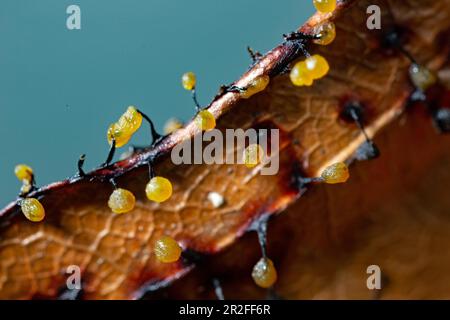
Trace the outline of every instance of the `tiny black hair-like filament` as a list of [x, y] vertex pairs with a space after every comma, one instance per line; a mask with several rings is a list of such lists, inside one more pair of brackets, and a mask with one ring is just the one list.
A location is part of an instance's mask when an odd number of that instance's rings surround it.
[[104, 163], [100, 166], [102, 167], [106, 167], [110, 165], [114, 157], [114, 156], [116, 149], [116, 141], [114, 137], [112, 137], [111, 141], [111, 145], [106, 159]]
[[250, 46], [247, 46], [247, 52], [248, 52], [253, 63], [253, 64], [257, 63], [262, 57], [262, 54], [258, 51], [253, 50]]
[[148, 164], [149, 175], [149, 179], [151, 179], [155, 177], [155, 172], [154, 170], [152, 161], [148, 161], [147, 166]]
[[257, 224], [256, 229], [259, 244], [261, 248], [261, 251], [263, 258], [267, 258], [267, 230], [269, 215], [265, 215], [267, 216], [262, 217]]
[[191, 90], [192, 96], [192, 98], [194, 102], [196, 109], [197, 112], [201, 110], [202, 110], [202, 108], [199, 102], [198, 101], [196, 88], [195, 87]]
[[84, 173], [83, 166], [87, 155], [83, 154], [79, 157], [77, 164], [78, 174], [79, 177], [83, 177], [86, 176], [85, 171]]
[[365, 130], [363, 122], [364, 116], [363, 107], [360, 103], [356, 101], [352, 101], [345, 105], [341, 115], [345, 118], [353, 121], [359, 128], [363, 134], [365, 138], [365, 142], [357, 149], [355, 156], [356, 159], [361, 161], [366, 160], [371, 160], [379, 157], [380, 153], [379, 149], [375, 144], [368, 136]]
[[109, 181], [113, 187], [114, 189], [118, 189], [117, 183], [116, 182], [114, 178], [111, 178]]
[[162, 135], [157, 132], [154, 125], [153, 121], [144, 113], [140, 110], [136, 110], [139, 112], [149, 125], [150, 126], [151, 140], [151, 146], [153, 146], [162, 139]]

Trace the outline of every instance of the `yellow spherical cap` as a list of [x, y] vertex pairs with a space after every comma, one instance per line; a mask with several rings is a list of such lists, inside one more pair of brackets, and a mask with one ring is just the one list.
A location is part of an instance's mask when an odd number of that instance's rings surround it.
[[295, 64], [292, 68], [290, 74], [290, 79], [292, 83], [296, 86], [311, 86], [313, 83], [313, 79], [309, 72], [308, 72], [305, 61], [300, 61]]
[[110, 196], [108, 201], [108, 205], [113, 212], [120, 214], [129, 212], [133, 210], [135, 206], [135, 202], [136, 202], [134, 194], [126, 189], [119, 188], [114, 190]]
[[328, 73], [329, 69], [329, 65], [327, 61], [323, 56], [317, 54], [307, 58], [305, 61], [307, 71], [309, 74], [314, 80], [319, 79], [323, 77]]
[[250, 83], [241, 94], [241, 97], [247, 99], [256, 94], [262, 91], [266, 88], [270, 81], [270, 77], [266, 75], [262, 75], [257, 77], [252, 81]]
[[264, 155], [264, 151], [262, 147], [258, 144], [252, 144], [250, 145], [244, 149], [243, 158], [245, 166], [249, 168], [252, 168], [256, 166], [262, 162]]
[[210, 111], [206, 110], [201, 110], [197, 115], [194, 120], [198, 128], [203, 131], [208, 131], [214, 129], [216, 126], [216, 121], [214, 116]]
[[335, 24], [332, 22], [327, 22], [315, 28], [315, 34], [320, 37], [318, 39], [314, 39], [313, 42], [320, 45], [328, 45], [333, 42], [336, 36], [336, 31]]
[[165, 201], [171, 197], [172, 193], [172, 185], [170, 181], [166, 178], [157, 176], [151, 179], [146, 186], [146, 195], [148, 199], [159, 203]]
[[189, 90], [189, 91], [194, 89], [196, 85], [196, 75], [192, 72], [188, 72], [182, 75], [182, 84], [184, 89]]
[[115, 122], [113, 125], [112, 123], [108, 129], [107, 134], [107, 135], [108, 142], [111, 146], [112, 142], [113, 137], [115, 140], [116, 147], [119, 148], [127, 144], [131, 138], [133, 136], [130, 134], [126, 134]]
[[342, 162], [339, 162], [329, 166], [322, 172], [321, 177], [324, 181], [325, 183], [330, 184], [334, 184], [343, 183], [347, 181], [349, 177], [349, 172], [348, 168], [346, 164]]
[[154, 252], [157, 259], [161, 262], [166, 263], [170, 263], [178, 261], [182, 253], [182, 249], [175, 239], [171, 237], [167, 236], [163, 236], [163, 237], [157, 240], [154, 245]]
[[16, 166], [14, 171], [16, 176], [19, 181], [24, 181], [31, 182], [31, 181], [33, 177], [33, 172], [32, 168], [27, 165], [24, 164], [20, 164]]
[[276, 282], [277, 278], [277, 274], [276, 269], [272, 261], [268, 258], [263, 257], [256, 263], [253, 269], [252, 273], [252, 277], [255, 283], [259, 286], [263, 288], [268, 288], [272, 286]]
[[21, 209], [26, 218], [31, 221], [35, 222], [39, 222], [43, 220], [45, 216], [45, 210], [41, 203], [37, 199], [33, 198], [25, 198], [27, 199], [23, 199], [20, 203]]
[[119, 120], [116, 125], [122, 132], [125, 135], [130, 135], [130, 136], [136, 132], [140, 127], [141, 126], [143, 121], [143, 117], [141, 113], [133, 106], [129, 106], [126, 111], [119, 119]]
[[316, 9], [320, 12], [325, 13], [329, 13], [334, 11], [336, 7], [336, 0], [313, 0], [314, 5]]

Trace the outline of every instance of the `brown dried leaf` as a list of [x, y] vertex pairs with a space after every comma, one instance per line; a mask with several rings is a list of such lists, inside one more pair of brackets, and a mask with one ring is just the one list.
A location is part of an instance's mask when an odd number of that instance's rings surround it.
[[[294, 166], [298, 163], [306, 176], [316, 176], [327, 164], [348, 159], [365, 139], [356, 126], [339, 121], [339, 109], [344, 99], [352, 98], [360, 100], [367, 108], [366, 128], [371, 137], [399, 116], [412, 89], [407, 78], [408, 60], [399, 53], [390, 54], [379, 46], [379, 34], [366, 28], [366, 9], [369, 4], [377, 4], [385, 9], [390, 8], [396, 24], [408, 29], [410, 37], [406, 47], [417, 60], [436, 70], [442, 66], [448, 57], [448, 33], [450, 22], [450, 1], [375, 1], [342, 1], [334, 16], [316, 15], [301, 29], [306, 32], [325, 19], [336, 19], [338, 37], [332, 45], [319, 48], [313, 45], [310, 51], [322, 53], [331, 63], [331, 74], [310, 88], [297, 88], [291, 84], [287, 75], [278, 75], [296, 56], [296, 49], [291, 42], [286, 42], [270, 52], [235, 84], [243, 87], [257, 75], [266, 74], [271, 75], [271, 83], [265, 91], [248, 100], [240, 100], [237, 92], [217, 96], [208, 109], [217, 117], [219, 128], [277, 127], [283, 132], [280, 157], [280, 173], [275, 176], [263, 176], [240, 165], [173, 165], [168, 156], [172, 147], [197, 132], [192, 122], [156, 146], [108, 168], [89, 173], [88, 178], [73, 179], [48, 186], [34, 192], [31, 196], [44, 196], [42, 201], [48, 211], [45, 222], [34, 225], [23, 218], [14, 203], [0, 213], [0, 298], [56, 297], [65, 286], [67, 266], [78, 265], [82, 268], [84, 299], [139, 297], [145, 290], [156, 288], [186, 273], [193, 265], [187, 260], [168, 265], [159, 264], [152, 254], [152, 243], [163, 233], [172, 235], [186, 248], [206, 254], [216, 253], [231, 244], [246, 231], [249, 225], [262, 214], [279, 212], [298, 198], [298, 190], [291, 185]], [[155, 157], [157, 174], [170, 178], [174, 185], [174, 196], [162, 206], [146, 201], [143, 191], [148, 178], [145, 162]], [[137, 208], [130, 214], [118, 216], [111, 213], [106, 204], [111, 188], [107, 180], [116, 176], [118, 184], [133, 191], [137, 197]], [[222, 193], [227, 201], [225, 206], [216, 210], [206, 198], [210, 190]], [[292, 297], [302, 297], [295, 291], [302, 287], [290, 288], [282, 278], [280, 284], [282, 292]], [[347, 203], [358, 206], [344, 193], [341, 198], [336, 197], [328, 203]], [[383, 28], [394, 24], [393, 19], [383, 10]], [[301, 198], [295, 206], [305, 206], [305, 214], [314, 212]], [[383, 202], [382, 194], [374, 193], [373, 199]], [[286, 272], [290, 275], [290, 264], [297, 265], [287, 259]], [[355, 193], [362, 197], [367, 193], [360, 188]], [[326, 188], [319, 186], [311, 189], [315, 193]], [[305, 230], [313, 222], [303, 221]], [[402, 181], [399, 174], [390, 180]], [[348, 210], [348, 214], [360, 215], [357, 211]], [[429, 118], [423, 113], [419, 122]], [[416, 130], [414, 122], [408, 130]], [[421, 156], [425, 169], [428, 163]], [[348, 230], [352, 233], [355, 229], [352, 225]], [[395, 163], [397, 155], [391, 155]]]
[[[448, 299], [450, 295], [448, 288], [450, 260], [447, 247], [450, 236], [450, 201], [447, 188], [450, 182], [450, 136], [437, 136], [421, 111], [406, 114], [403, 123], [391, 123], [375, 140], [383, 151], [380, 158], [372, 162], [360, 162], [353, 165], [351, 178], [344, 186], [317, 185], [279, 216], [275, 217], [269, 226], [268, 243], [268, 253], [277, 266], [280, 277], [274, 289], [281, 297], [291, 299]], [[256, 299], [266, 297], [266, 291], [256, 287], [249, 276], [253, 266], [261, 255], [255, 233], [250, 233], [224, 252], [209, 259], [183, 280], [151, 297], [156, 298], [166, 297], [180, 299], [214, 299], [211, 277], [220, 278], [226, 299]], [[366, 284], [368, 276], [366, 267], [376, 264], [382, 269], [382, 290], [368, 290]], [[399, 155], [399, 145], [402, 151]]]

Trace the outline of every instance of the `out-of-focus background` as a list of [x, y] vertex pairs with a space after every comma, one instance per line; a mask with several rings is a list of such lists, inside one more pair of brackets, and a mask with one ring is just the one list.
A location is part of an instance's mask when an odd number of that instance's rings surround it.
[[[152, 117], [161, 132], [166, 120], [174, 116], [187, 121], [193, 116], [194, 108], [189, 94], [181, 87], [180, 78], [185, 71], [193, 71], [197, 74], [200, 103], [205, 104], [211, 100], [221, 84], [231, 83], [251, 64], [246, 49], [247, 44], [264, 53], [282, 41], [282, 34], [294, 30], [314, 12], [312, 1], [292, 0], [237, 0], [223, 1], [197, 0], [193, 1], [165, 0], [0, 0], [0, 134], [1, 140], [0, 173], [0, 208], [14, 199], [21, 187], [13, 172], [16, 163], [28, 163], [35, 170], [38, 185], [66, 178], [76, 172], [76, 162], [80, 154], [87, 153], [86, 170], [94, 167], [103, 161], [107, 153], [106, 131], [109, 124], [117, 120], [128, 105], [136, 105]], [[73, 3], [81, 8], [81, 30], [68, 30], [66, 26], [66, 8]], [[148, 131], [144, 126], [130, 143], [140, 145], [148, 143]]]

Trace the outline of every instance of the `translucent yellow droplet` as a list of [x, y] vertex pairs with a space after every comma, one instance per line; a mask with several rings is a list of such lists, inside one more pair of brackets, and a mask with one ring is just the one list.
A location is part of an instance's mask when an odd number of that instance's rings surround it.
[[113, 191], [108, 201], [108, 205], [113, 212], [116, 213], [120, 214], [129, 212], [133, 210], [135, 206], [135, 197], [132, 192], [129, 191], [125, 189], [119, 188]]
[[333, 42], [336, 36], [336, 31], [335, 24], [332, 22], [327, 22], [317, 27], [314, 32], [319, 37], [318, 39], [314, 39], [313, 42], [320, 45], [328, 45]]
[[158, 239], [155, 243], [154, 248], [154, 252], [157, 259], [161, 262], [166, 263], [170, 263], [178, 261], [182, 253], [182, 249], [175, 239], [171, 237], [167, 236], [163, 236], [162, 238]]
[[25, 198], [27, 199], [23, 199], [20, 203], [21, 209], [26, 218], [31, 221], [35, 222], [39, 222], [43, 220], [45, 216], [45, 210], [41, 203], [36, 199], [34, 198]]
[[261, 163], [264, 157], [264, 151], [262, 147], [258, 144], [252, 144], [250, 145], [244, 149], [243, 158], [245, 166], [249, 168], [252, 168], [256, 166]]
[[203, 131], [208, 131], [214, 129], [216, 125], [216, 121], [214, 116], [210, 111], [206, 110], [201, 110], [197, 115], [194, 121], [199, 129]]
[[305, 61], [307, 71], [309, 74], [314, 80], [319, 79], [323, 77], [328, 73], [329, 69], [329, 65], [326, 59], [320, 55], [316, 54], [307, 58]]
[[189, 91], [194, 89], [196, 85], [196, 75], [192, 72], [188, 72], [182, 75], [182, 84], [184, 88], [184, 89], [189, 90]]
[[322, 172], [321, 177], [324, 181], [325, 183], [330, 184], [334, 184], [343, 183], [347, 181], [349, 177], [349, 172], [348, 168], [346, 164], [342, 162], [339, 162], [329, 166]]
[[329, 13], [334, 11], [336, 7], [336, 0], [313, 0], [314, 5], [319, 12], [325, 13]]
[[297, 86], [311, 86], [314, 80], [319, 79], [323, 77], [328, 73], [329, 69], [329, 65], [326, 59], [320, 55], [316, 54], [307, 58], [303, 61], [300, 61], [295, 64], [291, 70], [290, 74], [290, 78], [292, 83]]
[[165, 201], [171, 197], [172, 193], [172, 185], [170, 181], [166, 178], [157, 176], [152, 178], [149, 182], [146, 187], [146, 194], [148, 199], [159, 203]]
[[437, 82], [437, 78], [435, 74], [425, 67], [416, 64], [412, 64], [410, 67], [409, 71], [411, 80], [416, 87], [423, 91], [425, 91]]
[[14, 171], [16, 176], [19, 181], [24, 181], [31, 182], [33, 177], [33, 172], [32, 168], [27, 165], [24, 164], [20, 164], [15, 167], [15, 171]]
[[255, 283], [259, 286], [263, 288], [268, 288], [272, 286], [276, 282], [277, 278], [277, 274], [276, 269], [272, 261], [268, 258], [263, 257], [256, 263], [253, 269], [252, 273], [252, 277]]
[[270, 81], [270, 77], [266, 75], [262, 75], [257, 77], [250, 82], [250, 83], [240, 95], [242, 96], [240, 97], [247, 99], [256, 94], [262, 91], [266, 88]]
[[113, 125], [112, 123], [108, 129], [107, 134], [107, 135], [108, 142], [111, 146], [112, 142], [113, 137], [115, 140], [116, 147], [119, 148], [127, 144], [131, 138], [133, 136], [129, 134], [125, 134], [115, 122]]
[[164, 132], [165, 134], [169, 134], [181, 128], [182, 128], [183, 124], [180, 120], [174, 118], [170, 118], [166, 123], [164, 127]]
[[122, 134], [126, 136], [130, 136], [134, 134], [141, 126], [143, 121], [143, 117], [141, 113], [133, 106], [129, 106], [126, 111], [119, 119], [116, 125], [118, 130], [121, 130]]
[[295, 64], [292, 68], [290, 74], [290, 78], [292, 83], [296, 86], [311, 86], [313, 83], [313, 79], [307, 69], [305, 61], [300, 61]]
[[142, 124], [143, 118], [142, 114], [133, 106], [129, 106], [124, 114], [119, 118], [118, 122], [111, 124], [107, 132], [107, 136], [108, 142], [111, 146], [114, 137], [116, 143], [116, 147], [119, 148], [127, 144], [135, 132], [140, 128]]

